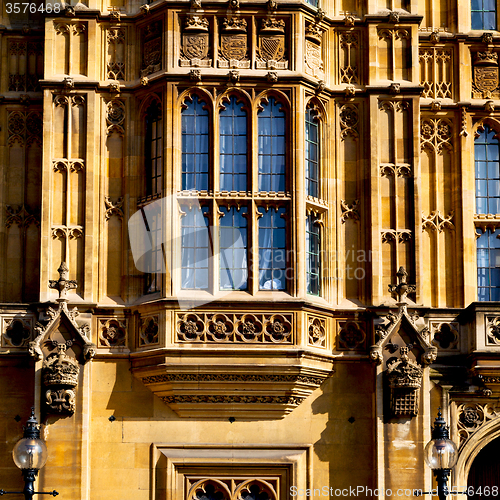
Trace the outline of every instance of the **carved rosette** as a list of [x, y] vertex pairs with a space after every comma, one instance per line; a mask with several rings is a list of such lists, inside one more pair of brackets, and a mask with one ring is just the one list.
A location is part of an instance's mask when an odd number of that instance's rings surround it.
[[151, 315], [140, 319], [139, 332], [139, 346], [142, 347], [158, 344], [159, 342], [159, 316], [155, 315]]
[[117, 99], [111, 99], [106, 105], [106, 130], [107, 136], [111, 136], [113, 133], [117, 133], [120, 137], [124, 137], [125, 103]]
[[126, 319], [122, 318], [118, 319], [119, 318], [100, 318], [98, 321], [98, 337], [99, 341], [98, 346], [101, 347], [113, 348], [120, 347], [125, 347], [126, 343], [126, 338], [127, 324]]
[[209, 21], [201, 16], [195, 15], [186, 18], [182, 37], [180, 64], [181, 67], [189, 66], [200, 67], [210, 67], [212, 64], [212, 59], [209, 58], [210, 48], [209, 25]]
[[487, 404], [483, 405], [475, 403], [465, 403], [458, 406], [457, 410], [458, 420], [457, 424], [458, 430], [458, 434], [460, 438], [459, 449], [461, 449], [465, 444], [477, 431], [490, 422], [500, 417], [500, 408], [493, 404]]
[[285, 58], [286, 47], [285, 34], [285, 21], [280, 19], [272, 18], [262, 19], [258, 40], [258, 49], [257, 47], [258, 59], [256, 63], [256, 69], [267, 69], [284, 70], [288, 69], [288, 62]]
[[250, 69], [250, 61], [247, 56], [248, 52], [247, 20], [238, 17], [225, 18], [222, 23], [219, 47], [219, 55], [218, 66], [221, 68]]
[[308, 318], [308, 324], [309, 344], [316, 347], [326, 347], [326, 319], [318, 317], [309, 315]]

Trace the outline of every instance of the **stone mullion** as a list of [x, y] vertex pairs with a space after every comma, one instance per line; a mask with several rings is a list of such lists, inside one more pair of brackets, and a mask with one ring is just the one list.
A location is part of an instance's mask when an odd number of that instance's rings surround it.
[[253, 297], [258, 293], [259, 289], [259, 243], [258, 239], [259, 229], [259, 217], [258, 208], [255, 199], [252, 199], [248, 207], [247, 223], [250, 230], [249, 232], [250, 240], [250, 261], [249, 278], [249, 291]]
[[475, 228], [473, 220], [473, 215], [476, 211], [475, 202], [476, 191], [475, 190], [475, 169], [470, 167], [474, 162], [474, 135], [472, 132], [472, 121], [470, 115], [465, 114], [465, 127], [460, 133], [459, 145], [460, 157], [457, 162], [459, 169], [460, 189], [462, 194], [461, 207], [461, 215], [460, 219], [462, 223], [463, 233], [463, 277], [464, 293], [460, 305], [462, 307], [477, 300], [477, 258]]
[[[42, 192], [41, 197], [41, 240], [40, 245], [41, 249], [40, 258], [40, 301], [44, 302], [49, 299], [49, 294], [47, 286], [51, 273], [57, 268], [60, 263], [54, 263], [52, 251], [53, 247], [51, 234], [52, 224], [52, 216], [54, 209], [52, 188], [53, 176], [58, 174], [53, 172], [52, 163], [52, 153], [54, 137], [50, 126], [54, 112], [54, 107], [53, 96], [51, 90], [44, 89], [43, 116], [45, 117], [43, 130], [42, 157], [42, 173], [41, 180], [42, 184], [41, 188]], [[35, 391], [35, 399], [39, 398], [40, 391]]]
[[[411, 177], [408, 178], [408, 184], [413, 183], [413, 198], [414, 202], [413, 211], [413, 221], [412, 230], [413, 234], [409, 244], [413, 246], [413, 252], [412, 263], [415, 277], [423, 276], [423, 268], [421, 260], [422, 232], [422, 203], [421, 194], [422, 190], [421, 183], [420, 160], [420, 112], [419, 97], [414, 97], [411, 101], [412, 155], [410, 159], [411, 163]], [[421, 303], [423, 295], [423, 285], [422, 280], [416, 279], [416, 302]], [[408, 262], [407, 267], [411, 274], [411, 269]]]
[[[98, 239], [94, 237], [95, 232], [94, 227], [98, 227], [98, 213], [99, 199], [98, 184], [96, 184], [99, 169], [94, 167], [94, 163], [96, 156], [96, 149], [98, 146], [97, 138], [100, 138], [100, 115], [96, 110], [98, 103], [96, 93], [89, 92], [85, 97], [85, 123], [82, 130], [78, 133], [85, 133], [87, 137], [85, 151], [85, 167], [83, 171], [85, 200], [83, 209], [84, 217], [83, 251], [84, 255], [79, 257], [83, 257], [83, 281], [82, 291], [84, 300], [89, 301], [95, 300], [96, 288], [94, 291], [94, 281], [97, 282], [94, 278], [98, 276]], [[88, 117], [98, 117], [94, 120]], [[73, 269], [73, 274], [77, 271]], [[87, 256], [91, 256], [90, 260]], [[82, 279], [78, 275], [78, 279]]]
[[[331, 242], [336, 248], [337, 260], [332, 257], [329, 264], [335, 267], [330, 267], [331, 273], [335, 269], [336, 275], [335, 279], [331, 279], [332, 284], [336, 282], [335, 290], [332, 294], [332, 298], [336, 303], [340, 303], [346, 296], [346, 269], [345, 246], [345, 225], [340, 226], [340, 231], [336, 231], [337, 226], [336, 221], [340, 218], [341, 212], [339, 209], [339, 202], [337, 201], [335, 213], [337, 216], [330, 218], [335, 220], [335, 224], [332, 219], [326, 226], [332, 228], [331, 233], [332, 237]], [[345, 190], [345, 178], [344, 174], [345, 166], [345, 152], [342, 156], [340, 146], [334, 151], [334, 160], [333, 165], [337, 166], [337, 170], [331, 173], [331, 178], [335, 180], [335, 186], [331, 186], [335, 191], [334, 200], [341, 200], [346, 199]], [[335, 104], [334, 117], [335, 115], [335, 137], [340, 138], [339, 142], [342, 141], [341, 134], [340, 111], [342, 107], [342, 101], [338, 100]], [[341, 164], [343, 168], [339, 168]]]
[[[291, 175], [292, 183], [290, 190], [293, 195], [293, 201], [289, 207], [290, 213], [293, 209], [294, 216], [291, 220], [303, 221], [296, 224], [289, 224], [292, 231], [290, 239], [292, 243], [291, 254], [295, 256], [294, 263], [295, 268], [293, 285], [290, 291], [292, 295], [300, 297], [307, 297], [306, 274], [306, 267], [307, 251], [305, 242], [306, 236], [305, 226], [306, 210], [305, 156], [305, 111], [306, 101], [304, 92], [302, 89], [296, 93], [295, 112], [293, 112], [293, 102], [291, 117], [295, 123], [290, 120], [290, 131], [292, 135], [292, 144], [297, 145], [288, 151], [291, 160], [287, 167], [292, 171], [292, 165], [295, 165], [294, 179]], [[320, 155], [321, 151], [322, 142], [320, 139]], [[296, 154], [295, 158], [292, 157], [291, 153]], [[323, 127], [320, 126], [320, 134]], [[321, 191], [319, 195], [321, 198]], [[295, 226], [295, 233], [293, 230]]]
[[381, 206], [381, 183], [380, 168], [379, 164], [380, 158], [378, 140], [379, 104], [379, 95], [372, 95], [369, 97], [370, 115], [370, 124], [369, 137], [371, 154], [370, 157], [371, 162], [370, 169], [370, 195], [367, 199], [367, 209], [371, 214], [372, 218], [371, 231], [372, 251], [371, 270], [372, 281], [371, 285], [372, 289], [372, 304], [377, 305], [381, 303], [385, 294], [382, 288], [382, 278], [383, 274], [382, 263], [382, 238], [381, 240], [382, 228], [381, 219], [382, 215]]
[[[393, 262], [393, 269], [398, 270], [400, 265], [399, 252], [398, 230], [406, 227], [406, 220], [400, 221], [399, 219], [398, 206], [399, 195], [398, 182], [398, 175], [397, 171], [399, 162], [398, 139], [396, 135], [396, 124], [397, 120], [396, 113], [396, 103], [402, 104], [404, 101], [392, 101], [390, 101], [393, 105], [391, 109], [392, 117], [392, 130], [389, 131], [393, 138], [392, 145], [393, 143], [393, 149], [390, 153], [394, 163], [394, 173], [393, 177], [394, 181], [394, 190], [393, 197], [390, 203], [390, 209], [393, 215], [394, 227], [395, 232], [394, 245], [394, 249], [392, 258]], [[394, 32], [391, 41], [393, 48], [394, 46]], [[394, 56], [392, 61], [395, 61]]]

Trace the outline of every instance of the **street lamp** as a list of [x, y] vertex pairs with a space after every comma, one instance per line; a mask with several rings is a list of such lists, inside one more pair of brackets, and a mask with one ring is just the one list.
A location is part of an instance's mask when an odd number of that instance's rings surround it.
[[54, 496], [58, 495], [58, 491], [44, 492], [34, 492], [34, 482], [39, 470], [46, 464], [48, 454], [46, 444], [40, 437], [40, 427], [34, 415], [34, 408], [32, 408], [32, 413], [25, 426], [23, 438], [18, 441], [14, 447], [13, 452], [13, 459], [17, 467], [21, 469], [25, 485], [23, 492], [12, 492], [0, 490], [0, 495], [9, 494], [24, 494], [25, 500], [32, 500], [34, 495], [48, 494]]
[[440, 500], [445, 500], [449, 492], [447, 482], [450, 472], [457, 460], [457, 448], [454, 442], [449, 439], [449, 428], [442, 416], [440, 410], [438, 410], [438, 415], [435, 420], [431, 435], [432, 437], [431, 441], [426, 445], [424, 453], [424, 458], [427, 465], [432, 469], [438, 485], [438, 496]]

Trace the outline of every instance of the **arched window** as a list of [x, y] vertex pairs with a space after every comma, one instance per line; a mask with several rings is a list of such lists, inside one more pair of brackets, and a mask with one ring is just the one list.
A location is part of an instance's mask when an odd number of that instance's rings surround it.
[[475, 161], [476, 183], [476, 213], [481, 214], [496, 214], [500, 213], [500, 171], [499, 142], [494, 131], [485, 125], [484, 128], [479, 134], [475, 141]]
[[305, 146], [306, 178], [306, 194], [318, 198], [319, 196], [319, 184], [320, 174], [319, 170], [320, 166], [319, 161], [320, 150], [319, 139], [319, 125], [318, 114], [316, 110], [310, 108], [306, 110], [305, 127], [305, 138], [306, 142]]
[[264, 191], [285, 192], [286, 166], [286, 117], [281, 105], [272, 96], [267, 104], [263, 104], [258, 116], [258, 153], [259, 157], [258, 170], [259, 174], [258, 187], [259, 191]]
[[473, 30], [496, 30], [496, 0], [471, 0], [471, 26]]
[[226, 104], [220, 112], [220, 190], [227, 191], [247, 191], [247, 114], [241, 104], [238, 104], [236, 97], [231, 97], [230, 102]]
[[[494, 215], [500, 213], [500, 144], [494, 131], [485, 124], [475, 141], [475, 167], [476, 189], [476, 214], [490, 214]], [[500, 230], [493, 231], [487, 228], [477, 240], [478, 301], [500, 301]]]
[[209, 115], [205, 102], [194, 96], [191, 101], [186, 102], [182, 111], [182, 190], [208, 190], [209, 178]]
[[311, 214], [306, 217], [306, 246], [307, 260], [306, 265], [307, 289], [307, 293], [314, 295], [320, 295], [321, 289], [321, 256], [320, 233], [320, 226], [317, 217]]
[[163, 147], [162, 134], [162, 119], [161, 108], [158, 102], [153, 102], [149, 107], [146, 114], [145, 160], [146, 180], [146, 192], [147, 196], [161, 193], [162, 187], [162, 151]]

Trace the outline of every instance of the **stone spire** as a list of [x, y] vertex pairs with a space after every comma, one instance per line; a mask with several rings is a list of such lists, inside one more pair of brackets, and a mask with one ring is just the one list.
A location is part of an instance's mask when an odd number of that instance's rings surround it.
[[416, 290], [416, 285], [413, 284], [411, 285], [407, 283], [407, 279], [409, 275], [403, 266], [401, 266], [396, 274], [398, 282], [398, 285], [389, 285], [388, 289], [390, 293], [394, 293], [398, 295], [398, 302], [402, 303], [406, 303], [408, 293], [414, 293]]

